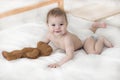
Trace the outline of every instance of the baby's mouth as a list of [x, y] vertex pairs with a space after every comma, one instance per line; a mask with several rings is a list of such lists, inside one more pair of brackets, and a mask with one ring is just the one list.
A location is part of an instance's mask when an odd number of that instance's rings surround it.
[[62, 31], [53, 31], [56, 33], [60, 33]]

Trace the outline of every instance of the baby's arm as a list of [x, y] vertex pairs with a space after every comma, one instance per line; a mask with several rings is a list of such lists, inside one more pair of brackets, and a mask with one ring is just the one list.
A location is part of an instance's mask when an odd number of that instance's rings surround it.
[[66, 38], [63, 44], [65, 44], [65, 46], [66, 56], [62, 58], [62, 60], [56, 63], [48, 65], [48, 67], [55, 68], [62, 65], [63, 64], [67, 62], [73, 58], [74, 54], [74, 45], [70, 38]]
[[61, 65], [67, 62], [73, 58], [74, 54], [74, 47], [72, 43], [69, 43], [67, 42], [65, 47], [66, 51], [66, 56], [64, 57], [63, 58], [58, 64]]

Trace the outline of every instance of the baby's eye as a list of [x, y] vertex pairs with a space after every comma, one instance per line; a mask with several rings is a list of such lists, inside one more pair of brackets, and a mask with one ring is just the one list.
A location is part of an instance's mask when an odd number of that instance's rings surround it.
[[52, 26], [55, 26], [55, 24], [52, 24]]
[[61, 27], [63, 24], [60, 24]]

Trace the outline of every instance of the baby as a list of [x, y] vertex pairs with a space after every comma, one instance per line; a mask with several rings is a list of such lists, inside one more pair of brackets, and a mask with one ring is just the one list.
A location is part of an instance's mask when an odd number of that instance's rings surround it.
[[[49, 31], [48, 32], [46, 37], [44, 41], [45, 43], [49, 43], [50, 41], [54, 43], [52, 44], [55, 44], [58, 48], [62, 49], [66, 52], [66, 56], [58, 62], [57, 63], [49, 64], [48, 67], [54, 68], [58, 67], [72, 59], [74, 56], [74, 51], [79, 49], [83, 47], [84, 45], [84, 49], [87, 51], [85, 52], [92, 53], [91, 45], [93, 42], [94, 41], [90, 40], [90, 38], [95, 39], [91, 37], [85, 40], [84, 43], [75, 35], [71, 33], [67, 30], [68, 21], [67, 20], [66, 14], [62, 9], [58, 8], [53, 8], [55, 9], [50, 10], [47, 15], [47, 23]], [[97, 28], [96, 26], [100, 25], [99, 26], [99, 27], [103, 25], [101, 24], [96, 24], [90, 29], [95, 32]], [[102, 41], [103, 43], [102, 48], [104, 44], [104, 41]], [[104, 40], [106, 40], [105, 37]], [[92, 45], [93, 47], [95, 46], [93, 45]], [[109, 41], [108, 44], [110, 43]]]
[[71, 33], [68, 31], [67, 30], [68, 21], [67, 20], [66, 14], [62, 9], [58, 8], [55, 8], [51, 10], [48, 12], [47, 18], [47, 22], [49, 31], [47, 35], [45, 40], [44, 41], [45, 43], [49, 43], [50, 41], [54, 43], [57, 47], [62, 49], [65, 50], [66, 54], [66, 56], [59, 62], [48, 65], [48, 67], [55, 68], [59, 66], [60, 66], [73, 58], [74, 54], [73, 54], [75, 50], [76, 50], [82, 47], [83, 45], [83, 44], [79, 38], [75, 35]]

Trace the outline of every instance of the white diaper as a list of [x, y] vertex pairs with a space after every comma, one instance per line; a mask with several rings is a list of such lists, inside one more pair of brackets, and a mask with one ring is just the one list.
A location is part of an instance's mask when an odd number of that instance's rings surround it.
[[98, 36], [95, 34], [94, 35], [94, 31], [93, 33], [90, 29], [80, 29], [78, 33], [77, 31], [73, 33], [73, 34], [77, 35], [84, 45], [85, 40], [90, 37], [94, 38], [96, 41]]
[[98, 39], [98, 35], [94, 34], [91, 36], [94, 40], [97, 40]]
[[81, 39], [81, 40], [84, 45], [85, 40], [91, 37], [96, 41], [98, 39], [98, 35], [93, 33], [94, 34], [89, 35], [86, 37]]
[[76, 35], [79, 37], [83, 44], [84, 44], [85, 40], [95, 34], [90, 30], [88, 29], [83, 29], [78, 32], [76, 32]]

